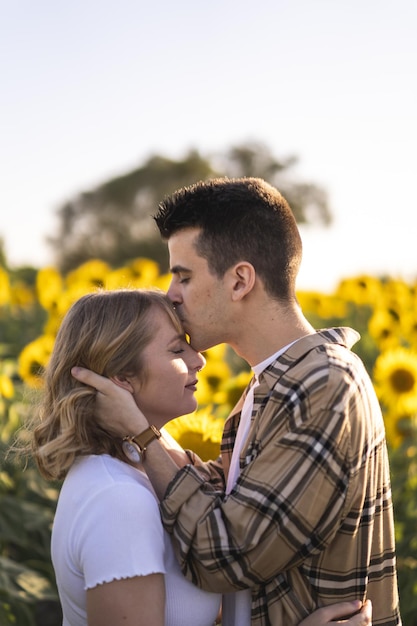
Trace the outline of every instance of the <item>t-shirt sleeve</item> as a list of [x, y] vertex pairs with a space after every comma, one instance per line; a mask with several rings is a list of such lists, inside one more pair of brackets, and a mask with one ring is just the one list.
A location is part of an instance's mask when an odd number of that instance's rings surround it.
[[153, 494], [143, 487], [138, 489], [138, 485], [118, 483], [110, 486], [96, 494], [86, 502], [77, 516], [73, 534], [73, 549], [79, 568], [84, 574], [86, 589], [95, 587], [99, 584], [137, 576], [143, 576], [155, 573], [165, 573], [164, 558], [164, 531], [161, 523], [158, 504]]

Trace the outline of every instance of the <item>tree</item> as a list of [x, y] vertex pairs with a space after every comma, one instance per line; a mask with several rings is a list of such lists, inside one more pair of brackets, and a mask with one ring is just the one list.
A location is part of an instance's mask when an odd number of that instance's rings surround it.
[[183, 160], [175, 161], [162, 156], [152, 156], [140, 167], [124, 175], [112, 179], [100, 185], [94, 190], [81, 193], [67, 202], [57, 210], [59, 229], [57, 235], [48, 240], [54, 250], [56, 264], [63, 274], [91, 258], [99, 258], [118, 268], [135, 257], [146, 257], [157, 261], [164, 272], [168, 267], [167, 250], [151, 217], [156, 211], [159, 201], [166, 195], [187, 184], [217, 176], [259, 176], [278, 187], [289, 201], [298, 222], [303, 223], [318, 221], [328, 225], [330, 218], [325, 191], [315, 185], [292, 182], [285, 173], [297, 160], [293, 157], [278, 162], [267, 147], [262, 144], [253, 143], [231, 148], [226, 154], [216, 154], [205, 157], [194, 150], [189, 152]]

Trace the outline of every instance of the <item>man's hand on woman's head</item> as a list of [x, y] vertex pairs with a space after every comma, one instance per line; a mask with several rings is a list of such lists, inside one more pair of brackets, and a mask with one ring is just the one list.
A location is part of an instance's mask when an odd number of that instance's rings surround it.
[[[360, 601], [346, 602], [342, 602], [337, 604], [324, 607], [317, 610], [299, 624], [299, 626], [334, 626], [338, 624], [343, 624], [346, 626], [371, 626], [372, 622], [372, 605], [370, 599], [362, 604]], [[345, 615], [353, 615], [349, 618], [346, 618]]]
[[121, 437], [128, 435], [136, 435], [146, 429], [149, 425], [145, 417], [138, 407], [131, 392], [109, 379], [87, 369], [79, 367], [73, 367], [71, 371], [73, 377], [80, 382], [95, 388], [97, 392], [96, 399], [96, 406], [97, 416], [102, 427], [107, 431]]

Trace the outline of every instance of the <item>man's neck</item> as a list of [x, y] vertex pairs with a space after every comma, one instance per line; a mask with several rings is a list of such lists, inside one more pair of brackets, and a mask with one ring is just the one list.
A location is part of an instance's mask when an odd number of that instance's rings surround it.
[[229, 343], [236, 353], [248, 363], [251, 367], [263, 361], [284, 347], [306, 335], [314, 333], [315, 330], [303, 315], [298, 306], [282, 308], [278, 305], [257, 312], [256, 315], [245, 315], [237, 326], [233, 337]]

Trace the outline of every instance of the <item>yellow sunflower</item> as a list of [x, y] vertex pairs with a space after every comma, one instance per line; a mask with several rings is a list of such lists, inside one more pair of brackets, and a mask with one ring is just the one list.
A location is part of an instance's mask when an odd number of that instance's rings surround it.
[[221, 391], [225, 394], [225, 398], [223, 402], [227, 407], [227, 412], [230, 412], [236, 404], [253, 376], [253, 372], [250, 370], [245, 370], [235, 376], [224, 381], [221, 387]]
[[14, 395], [14, 387], [12, 379], [6, 374], [0, 372], [0, 396], [7, 399], [11, 399]]
[[168, 291], [172, 279], [172, 275], [169, 273], [165, 273], [155, 278], [153, 285], [154, 287], [166, 292]]
[[29, 387], [36, 389], [42, 386], [41, 374], [48, 362], [52, 352], [54, 344], [54, 337], [47, 335], [42, 335], [27, 345], [25, 347], [20, 354], [18, 361], [19, 366], [18, 371], [21, 378]]
[[1, 358], [1, 345], [0, 347], [0, 395], [3, 395], [3, 397], [11, 398], [14, 394], [14, 387], [13, 380], [18, 372], [18, 367], [16, 359], [5, 359]]
[[311, 291], [303, 291], [298, 293], [297, 294], [297, 298], [303, 311], [307, 314], [313, 314], [318, 316], [323, 319], [327, 319], [335, 317], [340, 318], [346, 317], [347, 313], [347, 308], [346, 301], [336, 296], [323, 294], [323, 293]]
[[381, 281], [374, 277], [366, 275], [360, 275], [353, 278], [348, 278], [341, 280], [337, 288], [335, 295], [343, 299], [354, 303], [360, 306], [365, 305], [373, 305], [380, 297], [382, 289]]
[[389, 310], [393, 316], [400, 318], [402, 313], [411, 309], [412, 307], [413, 296], [412, 287], [402, 280], [391, 278], [383, 280], [382, 285], [382, 292], [381, 303]]
[[106, 277], [105, 287], [109, 290], [122, 289], [129, 288], [133, 288], [134, 284], [134, 276], [130, 268], [126, 267], [122, 267], [111, 271]]
[[374, 374], [375, 389], [381, 402], [388, 407], [391, 412], [395, 412], [399, 417], [410, 416], [417, 413], [417, 353], [400, 347], [380, 354], [375, 363]]
[[150, 288], [154, 286], [158, 279], [160, 270], [158, 263], [150, 259], [144, 258], [137, 258], [131, 262], [128, 266], [133, 278], [133, 285], [137, 288]]
[[165, 425], [165, 429], [171, 434], [184, 449], [190, 449], [198, 455], [204, 461], [217, 458], [220, 453], [220, 445], [224, 424], [222, 420], [212, 418], [209, 412], [211, 407], [207, 407], [206, 409], [198, 411], [190, 415], [182, 416], [172, 421]]
[[375, 341], [379, 347], [383, 350], [391, 349], [397, 347], [400, 343], [400, 327], [397, 319], [384, 307], [377, 307], [373, 312], [368, 323], [368, 330], [370, 335]]
[[63, 317], [74, 303], [82, 297], [90, 293], [97, 291], [100, 287], [94, 287], [93, 285], [86, 282], [74, 282], [71, 286], [62, 292], [56, 302], [56, 310], [52, 316], [52, 312], [50, 312], [50, 318], [56, 322], [61, 323]]
[[86, 293], [96, 288], [102, 287], [106, 284], [106, 279], [111, 270], [110, 266], [105, 262], [99, 259], [92, 259], [82, 264], [68, 274], [66, 278], [66, 283], [69, 288], [75, 287]]
[[203, 353], [208, 362], [209, 361], [213, 362], [217, 361], [218, 362], [222, 362], [226, 361], [227, 354], [228, 348], [226, 344], [219, 344], [214, 346]]
[[10, 283], [8, 273], [0, 266], [0, 307], [10, 303], [11, 296]]
[[223, 381], [230, 377], [231, 377], [231, 371], [227, 363], [224, 361], [213, 359], [208, 358], [205, 366], [199, 375], [200, 380], [204, 379], [207, 383], [213, 393], [218, 391]]
[[105, 284], [105, 288], [110, 290], [114, 289], [127, 288], [133, 289], [154, 288], [159, 278], [159, 266], [155, 261], [144, 258], [137, 258], [130, 263], [123, 267], [112, 270], [106, 277]]
[[231, 370], [226, 360], [226, 345], [220, 345], [207, 350], [204, 354], [206, 360], [206, 364], [199, 375], [199, 381], [196, 396], [197, 401], [199, 405], [204, 405], [216, 403], [220, 404], [226, 401], [226, 396], [221, 391], [221, 387], [224, 381], [232, 376]]
[[417, 351], [417, 297], [414, 303], [413, 302], [413, 307], [402, 316], [403, 323], [404, 327], [404, 334], [405, 338], [408, 343], [413, 349]]
[[36, 279], [36, 287], [38, 299], [42, 307], [48, 311], [55, 308], [58, 299], [63, 289], [63, 280], [61, 274], [56, 268], [51, 267], [47, 267], [38, 271]]
[[197, 388], [197, 390], [194, 395], [196, 399], [199, 406], [202, 406], [210, 404], [213, 402], [213, 392], [207, 379], [200, 373]]

